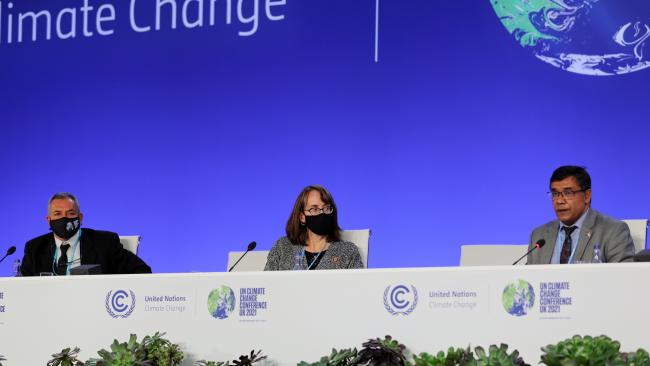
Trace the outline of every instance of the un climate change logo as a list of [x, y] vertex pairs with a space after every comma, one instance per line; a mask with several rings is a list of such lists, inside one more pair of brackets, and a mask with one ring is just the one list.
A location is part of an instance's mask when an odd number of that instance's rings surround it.
[[105, 301], [105, 306], [108, 313], [111, 317], [116, 318], [126, 318], [132, 314], [135, 308], [136, 304], [136, 297], [133, 291], [128, 290], [128, 294], [125, 290], [118, 290], [116, 291], [109, 291], [106, 296]]
[[232, 289], [226, 286], [220, 286], [222, 287], [213, 290], [209, 293], [208, 298], [208, 310], [211, 315], [215, 318], [220, 319], [225, 319], [234, 311], [235, 307], [235, 295]]
[[384, 290], [384, 306], [389, 313], [395, 316], [400, 314], [403, 315], [409, 315], [416, 308], [418, 301], [418, 293], [416, 288], [410, 284], [410, 288], [405, 285], [397, 285], [393, 287], [389, 286]]
[[535, 298], [534, 290], [531, 284], [524, 280], [520, 279], [513, 283], [508, 284], [504, 289], [502, 297], [502, 302], [505, 310], [510, 314], [514, 316], [522, 316], [527, 314], [530, 309], [534, 306]]

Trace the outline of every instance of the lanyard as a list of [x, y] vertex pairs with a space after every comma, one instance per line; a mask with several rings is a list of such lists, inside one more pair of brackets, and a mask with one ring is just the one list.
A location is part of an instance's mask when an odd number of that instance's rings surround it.
[[[312, 261], [308, 266], [306, 270], [310, 270], [312, 267], [318, 260], [323, 251], [321, 250], [315, 257]], [[305, 258], [305, 249], [303, 248], [301, 252], [301, 261], [302, 263], [302, 258]]]
[[[80, 240], [82, 233], [80, 228], [79, 231], [79, 235], [73, 247], [72, 248], [72, 258], [67, 262], [66, 271], [66, 275], [69, 274], [70, 269], [72, 264], [74, 261], [74, 255], [75, 257], [77, 247], [80, 242]], [[59, 255], [60, 249], [61, 248], [57, 247], [55, 253], [52, 264], [52, 273], [57, 276], [55, 269], [55, 265], [58, 261], [57, 262]]]
[[569, 258], [568, 263], [573, 263], [573, 261], [574, 255], [578, 246], [578, 242], [577, 241], [572, 249], [572, 252]]

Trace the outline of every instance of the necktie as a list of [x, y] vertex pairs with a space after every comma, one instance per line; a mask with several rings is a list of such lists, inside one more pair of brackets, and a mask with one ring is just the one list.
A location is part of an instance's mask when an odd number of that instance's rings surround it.
[[561, 252], [560, 261], [561, 264], [566, 264], [571, 256], [572, 248], [572, 242], [571, 233], [578, 227], [574, 226], [568, 227], [565, 226], [561, 229], [565, 231], [565, 237]]
[[69, 244], [65, 243], [61, 245], [60, 250], [61, 253], [57, 264], [57, 271], [56, 271], [58, 275], [66, 275], [68, 262], [67, 251], [70, 246]]

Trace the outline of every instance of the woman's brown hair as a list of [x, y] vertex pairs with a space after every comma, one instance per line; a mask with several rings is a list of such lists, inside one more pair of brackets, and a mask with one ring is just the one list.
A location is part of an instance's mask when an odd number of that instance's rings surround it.
[[306, 187], [301, 191], [296, 200], [292, 211], [286, 226], [286, 233], [289, 240], [292, 244], [306, 246], [307, 234], [307, 228], [300, 220], [300, 215], [304, 212], [308, 194], [312, 191], [318, 191], [324, 203], [331, 206], [334, 210], [331, 214], [333, 216], [334, 224], [331, 232], [327, 234], [327, 242], [335, 242], [340, 241], [340, 233], [341, 229], [338, 224], [338, 211], [332, 196], [324, 187], [317, 185], [311, 185]]

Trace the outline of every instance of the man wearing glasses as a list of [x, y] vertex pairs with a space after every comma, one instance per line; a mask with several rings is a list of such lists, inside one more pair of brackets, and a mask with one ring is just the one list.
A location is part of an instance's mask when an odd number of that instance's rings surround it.
[[541, 239], [545, 240], [545, 245], [529, 254], [527, 260], [527, 264], [562, 264], [591, 262], [594, 257], [594, 248], [600, 248], [599, 262], [618, 262], [631, 261], [634, 254], [634, 245], [627, 225], [623, 222], [602, 214], [591, 208], [591, 179], [584, 167], [572, 166], [561, 166], [554, 171], [550, 180], [550, 190], [549, 195], [552, 201], [553, 208], [558, 219], [548, 223], [535, 229], [530, 237], [529, 249], [533, 248]]

